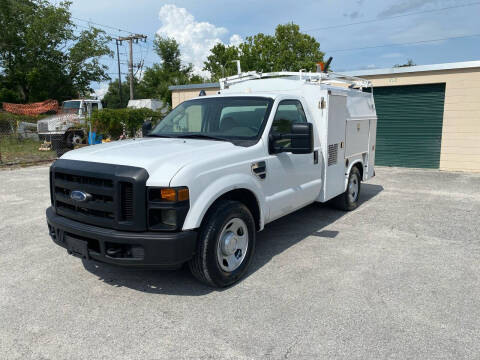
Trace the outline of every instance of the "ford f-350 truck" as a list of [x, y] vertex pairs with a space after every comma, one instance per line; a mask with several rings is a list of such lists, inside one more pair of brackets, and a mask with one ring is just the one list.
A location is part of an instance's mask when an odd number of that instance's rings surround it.
[[223, 79], [218, 95], [200, 97], [184, 102], [171, 111], [146, 137], [91, 146], [68, 152], [50, 167], [51, 206], [46, 211], [49, 232], [54, 242], [67, 249], [68, 253], [84, 259], [131, 267], [178, 267], [187, 262], [194, 276], [208, 285], [222, 287], [233, 284], [244, 276], [254, 255], [256, 232], [263, 230], [266, 224], [314, 202], [332, 201], [340, 209], [353, 210], [358, 206], [361, 183], [374, 176], [376, 125], [377, 118], [372, 93], [361, 91], [371, 86], [366, 80], [329, 73], [276, 73], [264, 74], [250, 72]]

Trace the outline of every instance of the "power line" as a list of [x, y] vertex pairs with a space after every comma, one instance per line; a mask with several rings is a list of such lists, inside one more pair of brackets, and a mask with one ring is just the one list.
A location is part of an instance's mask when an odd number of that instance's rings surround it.
[[398, 46], [411, 45], [423, 43], [435, 42], [447, 40], [466, 38], [480, 36], [480, 32], [479, 34], [475, 34], [460, 36], [449, 37], [417, 41], [413, 42], [395, 43], [379, 45], [374, 46], [362, 47], [353, 48], [337, 49], [326, 52], [332, 53], [333, 52], [339, 52], [356, 50], [360, 50], [377, 48], [394, 46]]
[[351, 23], [334, 25], [316, 28], [305, 30], [303, 31], [310, 32], [336, 28], [347, 27], [362, 24], [384, 21], [397, 18], [405, 17], [409, 16], [441, 11], [458, 8], [471, 6], [480, 5], [480, 1], [471, 3], [460, 5], [446, 7], [442, 8], [413, 12], [405, 14], [396, 15], [378, 19], [374, 19], [356, 22]]
[[[80, 18], [71, 16], [73, 17], [70, 18], [80, 21], [102, 27], [121, 32], [127, 33], [131, 35], [137, 34], [128, 30], [116, 27], [109, 25], [103, 24]], [[146, 42], [151, 44], [152, 45], [155, 43], [151, 40], [147, 38]], [[113, 37], [117, 37], [119, 35], [115, 35], [107, 32], [107, 34]], [[83, 25], [75, 24], [81, 26]]]
[[84, 19], [72, 16], [71, 18], [75, 19], [76, 20], [92, 24], [103, 27], [108, 28], [115, 31], [124, 32], [129, 34], [134, 35], [135, 33], [116, 27], [99, 23]]
[[[110, 32], [108, 32], [102, 29], [102, 32], [103, 30], [105, 34], [113, 38], [117, 37], [118, 35], [119, 34], [114, 34]], [[90, 27], [76, 23], [73, 24], [77, 27], [80, 27], [88, 30], [92, 28]]]

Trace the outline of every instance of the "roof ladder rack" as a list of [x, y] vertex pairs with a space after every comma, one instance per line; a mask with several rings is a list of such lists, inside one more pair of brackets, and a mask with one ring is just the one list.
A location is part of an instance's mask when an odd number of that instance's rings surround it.
[[345, 75], [340, 73], [328, 72], [327, 73], [321, 72], [285, 72], [287, 71], [264, 73], [253, 71], [246, 72], [236, 75], [220, 79], [219, 81], [221, 90], [225, 89], [234, 84], [246, 81], [270, 78], [287, 77], [298, 76], [299, 80], [303, 80], [307, 82], [318, 83], [338, 83], [345, 84], [352, 88], [360, 88], [360, 89], [372, 86], [371, 82], [366, 79]]

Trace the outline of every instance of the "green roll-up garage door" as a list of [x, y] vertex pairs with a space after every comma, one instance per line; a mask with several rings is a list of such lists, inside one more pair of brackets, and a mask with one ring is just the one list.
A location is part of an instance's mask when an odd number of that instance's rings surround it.
[[378, 119], [377, 128], [376, 165], [425, 168], [439, 168], [443, 119], [445, 91], [445, 83], [440, 84], [414, 85], [403, 86], [374, 87], [374, 96]]

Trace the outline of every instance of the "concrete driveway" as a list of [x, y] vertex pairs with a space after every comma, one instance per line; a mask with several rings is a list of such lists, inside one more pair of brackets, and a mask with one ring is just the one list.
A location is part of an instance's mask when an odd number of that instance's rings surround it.
[[48, 166], [0, 172], [0, 357], [4, 359], [295, 359], [408, 359], [447, 359], [480, 358], [480, 175], [391, 168], [377, 168], [377, 178], [362, 187], [362, 205], [355, 212], [345, 213], [320, 205], [313, 205], [269, 225], [258, 237], [256, 257], [248, 277], [237, 285], [222, 291], [211, 289], [196, 282], [186, 269], [171, 272], [128, 270], [95, 263], [84, 263], [53, 243], [48, 236], [44, 212], [49, 203], [48, 182]]

